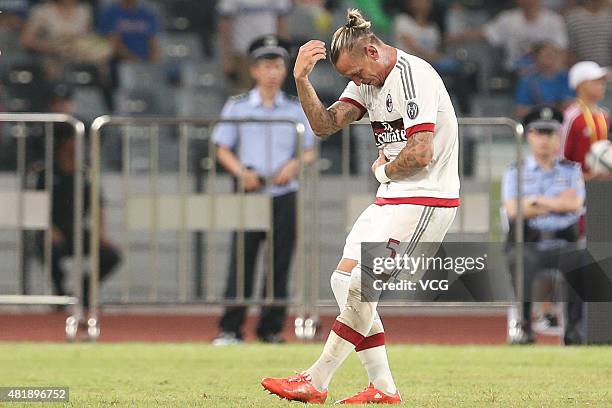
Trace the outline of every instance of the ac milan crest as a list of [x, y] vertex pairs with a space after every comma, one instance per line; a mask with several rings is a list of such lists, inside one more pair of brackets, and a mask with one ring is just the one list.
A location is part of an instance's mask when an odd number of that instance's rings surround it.
[[410, 101], [407, 106], [407, 114], [409, 118], [413, 120], [417, 117], [419, 112], [419, 108], [417, 104], [415, 103], [416, 102]]
[[391, 95], [389, 93], [386, 98], [386, 107], [388, 112], [392, 112], [393, 108], [393, 104]]

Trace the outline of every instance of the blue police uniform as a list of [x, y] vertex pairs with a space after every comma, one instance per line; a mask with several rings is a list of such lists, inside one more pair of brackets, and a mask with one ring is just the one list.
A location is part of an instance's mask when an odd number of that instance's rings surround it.
[[[542, 169], [532, 155], [525, 159], [522, 169], [523, 197], [537, 195], [548, 197], [555, 197], [567, 189], [574, 189], [579, 197], [585, 198], [585, 187], [580, 166], [573, 162], [556, 158], [553, 169]], [[531, 218], [527, 221], [529, 226], [543, 232], [553, 232], [563, 230], [577, 223], [580, 217], [579, 213], [552, 213]], [[502, 202], [517, 198], [517, 169], [515, 164], [509, 167], [504, 175], [502, 185]], [[555, 238], [545, 238], [538, 244], [538, 248], [548, 248], [566, 242]]]
[[[213, 139], [215, 143], [233, 150], [240, 161], [245, 167], [249, 167], [265, 178], [272, 177], [280, 170], [285, 163], [296, 156], [298, 145], [298, 140], [294, 125], [282, 123], [266, 124], [256, 123], [232, 124], [226, 123], [217, 125], [213, 133]], [[304, 124], [306, 129], [303, 140], [303, 148], [312, 148], [314, 141], [314, 135], [298, 100], [280, 91], [277, 95], [272, 108], [265, 107], [257, 88], [247, 93], [230, 98], [222, 110], [221, 117], [225, 119], [242, 119], [246, 118], [267, 119], [290, 119]], [[266, 186], [261, 192], [268, 193], [275, 197], [297, 191], [298, 184], [296, 179], [285, 185], [281, 186], [273, 185]]]
[[[255, 123], [222, 123], [217, 125], [213, 133], [214, 144], [231, 149], [244, 167], [252, 169], [261, 177], [268, 181], [259, 192], [273, 196], [273, 230], [274, 298], [279, 300], [286, 298], [290, 261], [294, 249], [296, 217], [295, 194], [299, 186], [297, 180], [293, 180], [285, 185], [275, 185], [269, 182], [289, 160], [298, 157], [299, 141], [294, 125], [290, 123]], [[302, 142], [303, 148], [312, 148], [314, 144], [314, 135], [298, 100], [279, 91], [276, 96], [273, 107], [264, 106], [259, 91], [255, 88], [249, 92], [232, 98], [225, 105], [221, 114], [222, 119], [242, 119], [246, 118], [267, 119], [290, 119], [303, 124], [306, 130]], [[256, 260], [260, 245], [266, 238], [266, 233], [257, 231], [245, 231], [244, 236], [244, 262], [245, 268], [244, 293], [246, 299], [252, 295], [254, 284]], [[261, 340], [275, 342], [282, 329], [286, 314], [286, 307], [262, 307], [256, 334]], [[219, 323], [221, 333], [219, 337], [228, 336], [238, 339], [242, 338], [241, 330], [246, 314], [246, 306], [227, 307]], [[227, 299], [235, 299], [237, 292], [237, 233], [233, 233], [230, 266], [225, 294]]]
[[[564, 230], [578, 223], [580, 217], [580, 213], [551, 213], [527, 219], [527, 225], [541, 233], [541, 239], [534, 245], [529, 243], [524, 247], [523, 256], [524, 267], [523, 312], [521, 326], [525, 336], [518, 342], [533, 342], [530, 321], [532, 306], [532, 286], [535, 278], [540, 270], [552, 268], [563, 270], [563, 266], [572, 271], [573, 265], [581, 264], [580, 251], [571, 251], [566, 254], [560, 252], [562, 247], [567, 245], [567, 240], [555, 236], [555, 232]], [[525, 159], [522, 169], [523, 196], [538, 196], [554, 197], [568, 189], [574, 189], [579, 197], [585, 198], [585, 188], [580, 166], [576, 163], [560, 159], [556, 159], [552, 169], [543, 169], [531, 155]], [[515, 164], [510, 166], [504, 175], [502, 186], [502, 198], [504, 202], [517, 198], [517, 168]], [[581, 303], [567, 302], [568, 322], [580, 320]], [[511, 249], [508, 259], [512, 274], [515, 270], [515, 258], [514, 249]]]
[[[524, 241], [532, 243], [523, 246], [522, 258], [523, 268], [523, 282], [522, 299], [523, 311], [519, 328], [513, 319], [509, 319], [509, 340], [514, 343], [530, 343], [534, 341], [530, 320], [532, 303], [534, 299], [531, 294], [532, 284], [539, 271], [547, 269], [557, 269], [567, 278], [584, 263], [584, 252], [571, 247], [568, 243], [578, 240], [577, 227], [580, 211], [561, 213], [550, 213], [526, 219]], [[574, 189], [578, 197], [585, 198], [585, 188], [580, 166], [570, 161], [555, 159], [551, 169], [543, 169], [532, 154], [522, 162], [522, 197], [536, 196], [557, 197], [566, 190]], [[522, 121], [527, 133], [535, 132], [534, 137], [558, 137], [564, 115], [555, 108], [548, 106], [535, 107]], [[517, 198], [517, 165], [510, 166], [504, 175], [502, 186], [502, 198], [504, 203]], [[573, 300], [567, 303], [566, 335], [580, 318], [581, 302]], [[516, 274], [516, 255], [513, 236], [509, 236], [508, 257], [509, 266], [512, 273]], [[511, 220], [512, 226], [515, 221]]]

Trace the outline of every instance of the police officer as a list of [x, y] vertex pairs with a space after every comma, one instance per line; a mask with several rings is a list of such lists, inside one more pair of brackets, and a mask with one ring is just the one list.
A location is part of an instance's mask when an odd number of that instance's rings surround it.
[[[562, 113], [554, 108], [545, 106], [535, 108], [526, 115], [523, 121], [530, 152], [524, 161], [522, 179], [523, 196], [520, 202], [525, 222], [524, 227], [524, 273], [523, 314], [518, 317], [518, 322], [509, 322], [509, 342], [514, 343], [532, 343], [534, 339], [530, 322], [532, 299], [532, 284], [537, 273], [543, 269], [559, 268], [560, 262], [566, 261], [572, 264], [572, 260], [560, 258], [560, 251], [570, 243], [578, 240], [578, 222], [584, 204], [585, 190], [580, 165], [560, 158], [560, 130], [563, 119]], [[517, 170], [516, 165], [511, 165], [504, 174], [502, 185], [502, 201], [510, 223], [509, 243], [513, 242], [517, 207]], [[515, 267], [514, 246], [511, 244], [508, 258], [512, 272]], [[581, 316], [570, 316], [570, 323], [575, 321]], [[572, 310], [577, 305], [570, 305], [568, 312], [575, 314]]]
[[[274, 299], [286, 298], [289, 267], [295, 241], [297, 175], [299, 169], [297, 155], [298, 141], [294, 126], [289, 124], [265, 124], [257, 123], [229, 124], [219, 124], [214, 130], [213, 139], [217, 147], [218, 162], [237, 180], [242, 179], [245, 191], [264, 193], [273, 197], [273, 233]], [[280, 91], [287, 74], [289, 54], [286, 46], [275, 36], [270, 35], [256, 40], [249, 47], [250, 72], [256, 86], [245, 94], [233, 97], [224, 106], [221, 117], [234, 119], [245, 118], [280, 119], [292, 119], [303, 123], [306, 128], [303, 157], [305, 164], [314, 160], [313, 148], [314, 136], [298, 100]], [[247, 307], [227, 307], [219, 323], [220, 333], [212, 344], [221, 345], [241, 342], [243, 337], [241, 331]], [[282, 342], [281, 332], [285, 317], [285, 307], [263, 307], [257, 329], [257, 337], [264, 342]], [[246, 298], [251, 296], [254, 283], [256, 258], [261, 244], [266, 236], [264, 232], [248, 231], [244, 233], [244, 263], [245, 267], [244, 294]], [[233, 233], [230, 266], [225, 295], [229, 299], [235, 298], [237, 293], [237, 233]]]

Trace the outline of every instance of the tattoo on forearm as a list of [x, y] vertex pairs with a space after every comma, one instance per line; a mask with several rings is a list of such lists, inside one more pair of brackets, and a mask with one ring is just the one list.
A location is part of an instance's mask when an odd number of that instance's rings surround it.
[[340, 102], [334, 104], [327, 110], [331, 117], [333, 122], [332, 127], [333, 133], [339, 130], [347, 124], [349, 124], [359, 119], [360, 111], [354, 106], [350, 104], [344, 102]]
[[358, 119], [360, 113], [357, 108], [349, 104], [340, 102], [333, 105], [327, 110], [318, 97], [315, 90], [309, 82], [301, 81], [297, 83], [297, 91], [302, 107], [311, 126], [316, 135], [321, 136], [327, 136], [336, 132], [346, 125]]
[[408, 140], [405, 146], [395, 159], [386, 166], [385, 171], [388, 177], [393, 180], [400, 180], [412, 176], [428, 165], [432, 159], [433, 155], [433, 132], [419, 132], [411, 136]]

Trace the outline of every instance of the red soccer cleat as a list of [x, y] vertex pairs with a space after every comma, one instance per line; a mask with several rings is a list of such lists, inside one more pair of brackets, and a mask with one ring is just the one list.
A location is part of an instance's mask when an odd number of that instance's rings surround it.
[[401, 397], [398, 390], [394, 395], [389, 395], [375, 388], [371, 382], [370, 385], [355, 395], [336, 402], [338, 404], [365, 404], [369, 403], [388, 404], [399, 404], [402, 402]]
[[327, 397], [327, 391], [322, 392], [317, 390], [312, 384], [307, 375], [301, 373], [287, 378], [264, 378], [261, 382], [262, 386], [271, 393], [275, 394], [284, 399], [309, 403], [323, 404]]

